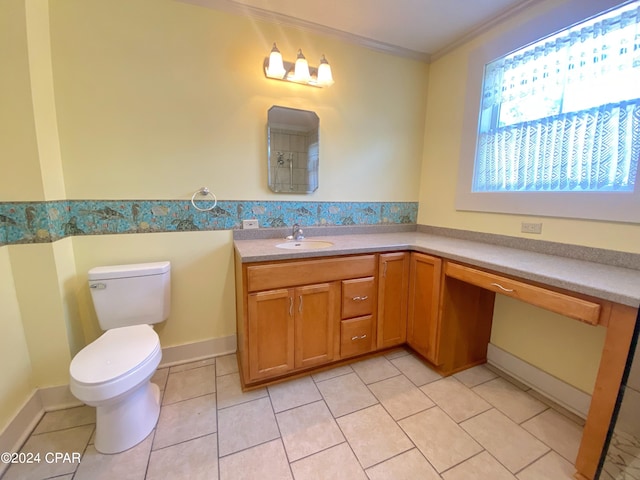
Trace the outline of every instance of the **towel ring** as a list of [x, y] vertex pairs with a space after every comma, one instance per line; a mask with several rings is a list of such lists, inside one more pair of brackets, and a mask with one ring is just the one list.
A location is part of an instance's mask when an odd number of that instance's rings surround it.
[[[195, 192], [191, 198], [191, 202], [194, 208], [199, 211], [204, 212], [213, 210], [217, 204], [217, 199], [215, 195], [206, 187], [202, 187], [201, 189]], [[199, 208], [195, 203], [195, 198], [197, 194], [204, 196], [211, 196], [214, 202], [212, 206], [208, 208]]]

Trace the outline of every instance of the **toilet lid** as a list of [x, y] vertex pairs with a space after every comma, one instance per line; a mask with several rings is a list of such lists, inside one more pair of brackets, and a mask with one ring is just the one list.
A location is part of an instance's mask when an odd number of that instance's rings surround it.
[[70, 366], [70, 373], [74, 380], [87, 384], [103, 383], [114, 379], [130, 371], [145, 361], [159, 346], [159, 337], [150, 325], [135, 325], [108, 330], [96, 340], [81, 350], [73, 359]]

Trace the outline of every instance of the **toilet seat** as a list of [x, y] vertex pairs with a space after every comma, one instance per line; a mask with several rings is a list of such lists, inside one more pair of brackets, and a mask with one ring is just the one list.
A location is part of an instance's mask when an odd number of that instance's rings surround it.
[[96, 340], [81, 350], [73, 359], [70, 366], [70, 387], [73, 394], [85, 403], [102, 401], [122, 395], [152, 376], [160, 362], [161, 356], [160, 342], [157, 333], [148, 325], [133, 325], [109, 330]]

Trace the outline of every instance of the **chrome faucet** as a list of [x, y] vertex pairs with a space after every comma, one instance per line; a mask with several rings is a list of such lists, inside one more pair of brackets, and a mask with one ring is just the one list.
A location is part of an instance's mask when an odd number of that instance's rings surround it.
[[304, 239], [303, 231], [299, 224], [297, 224], [297, 223], [293, 225], [292, 230], [292, 235], [285, 237], [290, 240], [294, 240], [298, 241]]

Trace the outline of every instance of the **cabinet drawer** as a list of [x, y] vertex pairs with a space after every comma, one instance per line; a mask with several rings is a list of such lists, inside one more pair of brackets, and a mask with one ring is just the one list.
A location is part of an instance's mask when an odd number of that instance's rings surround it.
[[323, 259], [269, 263], [246, 266], [247, 288], [249, 292], [335, 281], [361, 277], [374, 276], [376, 268], [376, 255], [360, 255], [351, 257], [342, 257]]
[[342, 318], [345, 319], [371, 314], [373, 313], [375, 286], [375, 282], [373, 277], [356, 279], [342, 281]]
[[445, 271], [446, 275], [497, 293], [503, 294], [554, 312], [593, 325], [597, 325], [600, 319], [601, 305], [584, 299], [551, 290], [483, 271], [453, 263], [447, 262]]
[[373, 326], [372, 315], [363, 317], [341, 321], [341, 357], [343, 358], [355, 355], [366, 353], [372, 350], [373, 346]]

